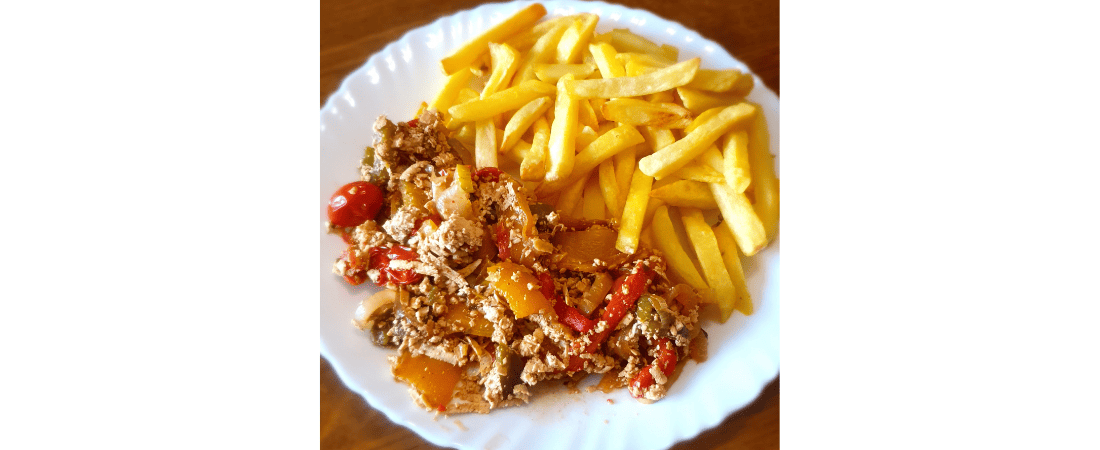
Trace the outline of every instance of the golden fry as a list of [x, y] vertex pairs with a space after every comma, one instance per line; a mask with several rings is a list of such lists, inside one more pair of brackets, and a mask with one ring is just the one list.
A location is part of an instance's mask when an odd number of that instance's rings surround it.
[[591, 219], [602, 220], [607, 218], [605, 206], [604, 198], [599, 186], [598, 176], [594, 174], [593, 176], [589, 177], [585, 185], [582, 203], [582, 217]]
[[605, 133], [584, 148], [581, 152], [576, 154], [572, 173], [566, 177], [553, 180], [548, 175], [547, 180], [536, 189], [536, 195], [541, 197], [558, 191], [588, 175], [595, 167], [615, 154], [645, 141], [635, 128], [629, 125], [622, 125]]
[[521, 84], [497, 92], [485, 98], [453, 106], [448, 111], [455, 121], [479, 121], [493, 117], [504, 112], [520, 108], [529, 102], [543, 96], [553, 95], [556, 91], [555, 86], [538, 80], [530, 80]]
[[709, 92], [685, 87], [678, 87], [676, 90], [685, 108], [696, 114], [700, 114], [704, 111], [715, 108], [730, 106], [743, 101], [744, 97], [747, 92], [741, 93], [733, 91], [722, 93]]
[[751, 174], [748, 153], [748, 134], [744, 131], [735, 131], [728, 133], [721, 138], [720, 143], [722, 149], [723, 161], [722, 171], [728, 184], [737, 192], [744, 193], [751, 181]]
[[533, 138], [531, 148], [521, 163], [520, 171], [521, 179], [527, 181], [539, 181], [543, 179], [545, 175], [549, 156], [548, 146], [550, 130], [549, 126], [544, 118], [538, 117], [533, 126]]
[[558, 64], [538, 63], [534, 65], [536, 77], [540, 80], [549, 83], [555, 83], [563, 76], [568, 73], [573, 75], [576, 79], [583, 79], [588, 77], [594, 73], [597, 69], [595, 63], [565, 64]]
[[525, 54], [523, 59], [520, 64], [512, 83], [516, 85], [536, 78], [534, 68], [535, 64], [552, 62], [556, 52], [556, 46], [563, 34], [572, 22], [570, 21], [563, 21], [548, 31], [536, 41], [536, 42]]
[[726, 322], [734, 309], [737, 299], [736, 289], [722, 259], [717, 240], [711, 227], [707, 225], [701, 212], [694, 208], [681, 208], [682, 220], [689, 239], [693, 246], [709, 287], [713, 290], [721, 315], [721, 322]]
[[726, 179], [723, 173], [696, 159], [685, 165], [668, 177], [695, 181], [705, 183], [725, 183]]
[[570, 63], [575, 61], [579, 61], [583, 49], [587, 48], [588, 44], [599, 17], [595, 14], [585, 13], [578, 16], [564, 32], [556, 48], [556, 62], [561, 63]]
[[602, 77], [606, 79], [611, 78], [622, 77], [626, 75], [622, 63], [615, 57], [616, 52], [610, 44], [602, 42], [589, 45], [589, 50], [598, 69]]
[[698, 90], [716, 92], [726, 92], [730, 91], [735, 87], [742, 77], [747, 77], [751, 78], [751, 75], [743, 74], [740, 70], [734, 69], [717, 70], [707, 69], [701, 69], [696, 73], [696, 77], [684, 87]]
[[779, 203], [779, 182], [775, 175], [774, 158], [770, 151], [769, 133], [766, 120], [761, 110], [750, 124], [748, 149], [750, 162], [750, 169], [753, 182], [754, 208], [763, 224], [769, 241], [773, 239], [778, 231]]
[[549, 18], [536, 24], [532, 27], [520, 32], [504, 41], [518, 51], [525, 52], [532, 48], [540, 38], [550, 31], [555, 29], [564, 24], [568, 25], [577, 16], [564, 16]]
[[728, 272], [732, 280], [737, 293], [737, 300], [734, 308], [746, 316], [752, 315], [754, 309], [751, 295], [749, 292], [737, 248], [733, 236], [728, 227], [720, 224], [712, 228], [718, 243], [718, 247], [722, 254], [722, 258]]
[[623, 77], [607, 79], [575, 80], [564, 86], [581, 98], [609, 98], [641, 96], [679, 87], [689, 82], [694, 76], [700, 64], [700, 58], [693, 58], [647, 74], [634, 77]]
[[431, 108], [441, 112], [445, 112], [454, 104], [459, 91], [466, 87], [472, 77], [473, 73], [469, 70], [461, 70], [449, 75], [442, 89], [430, 105]]
[[519, 55], [518, 51], [505, 44], [498, 44], [490, 41], [489, 46], [489, 51], [491, 58], [492, 71], [490, 77], [481, 93], [480, 98], [484, 99], [497, 92], [501, 86], [505, 86], [511, 79], [517, 67]]
[[638, 170], [633, 170], [625, 201], [623, 214], [619, 216], [620, 222], [620, 228], [616, 243], [616, 249], [623, 253], [632, 254], [636, 252], [641, 238], [641, 231], [644, 226], [649, 199], [649, 192], [654, 179]]
[[703, 209], [716, 209], [718, 206], [707, 184], [695, 181], [685, 180], [680, 180], [668, 185], [655, 189], [650, 192], [650, 197], [660, 199], [670, 206], [674, 206]]
[[745, 195], [746, 194], [736, 192], [725, 183], [712, 183], [708, 184], [721, 212], [725, 224], [730, 228], [739, 247], [746, 256], [753, 256], [766, 245], [767, 239], [763, 224]]
[[615, 29], [603, 35], [619, 52], [636, 52], [650, 54], [674, 61], [678, 58], [678, 48], [667, 45], [659, 46], [651, 41], [630, 31], [629, 29]]
[[558, 81], [557, 97], [554, 108], [554, 118], [552, 123], [549, 144], [549, 166], [545, 177], [547, 181], [562, 180], [570, 174], [574, 165], [579, 103], [579, 99], [562, 86], [574, 78], [571, 74], [567, 74]]
[[475, 164], [478, 169], [488, 167], [498, 167], [498, 162], [497, 156], [498, 150], [496, 128], [492, 118], [476, 122]]
[[532, 100], [518, 110], [509, 120], [505, 127], [503, 138], [501, 145], [501, 151], [508, 151], [535, 122], [536, 120], [540, 119], [549, 107], [551, 103], [550, 97], [546, 96]]
[[[664, 254], [669, 269], [668, 276], [675, 282], [688, 284], [703, 293], [705, 291], [710, 292], [707, 285], [693, 263], [691, 258], [676, 238], [676, 232], [668, 211], [668, 207], [662, 205], [656, 209], [652, 219], [652, 227], [654, 235], [659, 238], [654, 240], [655, 247]], [[709, 297], [704, 293], [704, 301]], [[713, 297], [708, 298], [713, 301]]]
[[618, 180], [618, 185], [621, 193], [628, 193], [632, 175], [636, 167], [636, 154], [638, 146], [631, 148], [618, 153], [613, 157], [616, 176]]
[[509, 37], [531, 27], [547, 13], [544, 6], [538, 3], [531, 3], [512, 16], [491, 28], [479, 36], [469, 41], [446, 57], [441, 62], [444, 72], [449, 75], [470, 67], [482, 54], [488, 50], [488, 42], [503, 42]]
[[581, 204], [582, 194], [587, 183], [586, 179], [565, 188], [561, 193], [556, 204], [556, 210], [561, 214], [566, 216], [577, 217], [576, 211]]
[[620, 192], [614, 166], [614, 162], [611, 158], [599, 164], [598, 169], [598, 183], [611, 218], [621, 218], [623, 211], [623, 199]]
[[647, 101], [630, 98], [616, 98], [605, 102], [602, 108], [602, 114], [607, 120], [639, 126], [648, 126], [658, 128], [685, 128], [691, 124], [693, 116], [689, 110], [673, 103], [652, 103]]
[[750, 119], [757, 109], [749, 104], [741, 103], [722, 110], [690, 132], [683, 138], [640, 160], [639, 167], [646, 173], [659, 179], [677, 170], [704, 151], [724, 133], [735, 125]]

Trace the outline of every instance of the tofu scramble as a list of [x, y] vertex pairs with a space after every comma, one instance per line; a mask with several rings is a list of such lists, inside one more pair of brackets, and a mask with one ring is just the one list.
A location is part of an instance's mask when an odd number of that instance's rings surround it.
[[527, 404], [535, 384], [556, 380], [574, 384], [590, 374], [601, 374], [600, 388], [625, 388], [643, 404], [659, 400], [667, 394], [675, 368], [689, 358], [705, 359], [706, 334], [699, 326], [700, 297], [693, 287], [668, 281], [664, 257], [643, 245], [632, 255], [615, 250], [616, 224], [612, 221], [567, 218], [526, 190], [520, 181], [497, 168], [474, 169], [474, 157], [456, 140], [451, 138], [438, 112], [427, 108], [414, 120], [394, 123], [382, 116], [374, 123], [375, 145], [367, 148], [360, 166], [360, 180], [341, 187], [328, 202], [329, 232], [341, 236], [349, 246], [334, 264], [333, 271], [354, 286], [368, 281], [384, 289], [361, 304], [354, 321], [376, 345], [396, 350], [389, 359], [394, 377], [410, 385], [410, 394], [420, 407], [445, 414], [486, 413], [495, 408]]

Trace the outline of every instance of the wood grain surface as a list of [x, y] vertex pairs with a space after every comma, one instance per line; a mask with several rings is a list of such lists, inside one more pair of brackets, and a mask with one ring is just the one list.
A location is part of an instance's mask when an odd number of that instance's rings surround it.
[[[483, 3], [478, 1], [414, 0], [321, 0], [320, 5], [320, 105], [338, 88], [340, 81], [364, 63], [373, 54], [411, 29], [430, 23], [439, 17], [475, 7]], [[746, 64], [775, 92], [779, 94], [779, 0], [707, 0], [699, 1], [631, 0], [614, 2], [625, 6], [647, 10], [659, 16], [679, 23], [722, 45], [733, 56]], [[407, 429], [391, 422], [382, 414], [344, 386], [327, 361], [320, 358], [320, 449], [440, 449]], [[728, 417], [719, 425], [673, 447], [678, 450], [697, 449], [779, 449], [779, 379], [775, 378], [753, 403]]]

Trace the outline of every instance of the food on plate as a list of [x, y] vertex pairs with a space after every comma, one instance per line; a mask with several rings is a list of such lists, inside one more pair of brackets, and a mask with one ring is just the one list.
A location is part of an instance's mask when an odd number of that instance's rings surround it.
[[375, 138], [360, 161], [360, 179], [337, 189], [328, 202], [328, 229], [349, 244], [332, 269], [352, 286], [370, 282], [383, 289], [362, 301], [353, 321], [375, 345], [396, 350], [390, 360], [393, 376], [407, 384], [419, 406], [445, 414], [479, 412], [528, 403], [537, 384], [557, 380], [576, 385], [587, 375], [601, 374], [600, 388], [626, 388], [639, 402], [650, 403], [666, 396], [680, 366], [706, 357], [707, 335], [701, 324], [709, 314], [724, 324], [734, 311], [752, 315], [753, 308], [740, 258], [758, 253], [778, 231], [778, 188], [762, 110], [743, 99], [752, 88], [752, 76], [738, 70], [702, 68], [701, 58], [680, 59], [678, 48], [658, 44], [624, 29], [596, 33], [599, 17], [588, 13], [544, 19], [547, 10], [535, 2], [444, 57], [442, 90], [410, 120], [394, 122], [383, 116], [374, 123]]

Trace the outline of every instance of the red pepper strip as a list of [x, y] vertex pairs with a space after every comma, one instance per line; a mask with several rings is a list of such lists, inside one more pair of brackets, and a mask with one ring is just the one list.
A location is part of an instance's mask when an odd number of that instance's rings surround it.
[[[591, 336], [590, 343], [579, 353], [592, 353], [596, 351], [631, 309], [633, 309], [637, 299], [641, 296], [652, 277], [651, 271], [639, 261], [631, 274], [619, 278], [614, 284], [612, 290], [612, 297], [602, 313], [600, 320], [607, 322], [607, 327], [602, 331]], [[574, 349], [578, 350], [575, 344]]]
[[558, 316], [560, 322], [581, 333], [587, 333], [595, 326], [595, 322], [584, 316], [579, 310], [574, 307], [567, 305], [562, 297], [556, 292], [552, 276], [548, 272], [544, 272], [539, 275], [540, 285], [540, 289], [544, 296], [554, 301], [554, 309]]
[[495, 226], [496, 241], [498, 252], [498, 256], [501, 261], [505, 261], [509, 260], [511, 241], [509, 229], [501, 224], [497, 223]]
[[614, 284], [612, 290], [612, 297], [602, 314], [600, 320], [607, 322], [607, 327], [601, 332], [591, 335], [587, 346], [581, 347], [583, 341], [578, 340], [574, 342], [566, 370], [568, 372], [574, 372], [583, 368], [584, 360], [579, 355], [585, 353], [594, 353], [609, 336], [629, 311], [634, 308], [635, 303], [644, 291], [652, 277], [652, 272], [639, 261], [631, 274], [618, 278]]
[[492, 167], [486, 167], [479, 170], [474, 174], [483, 181], [492, 182], [497, 182], [503, 172], [496, 168]]
[[675, 368], [678, 358], [676, 352], [668, 338], [663, 338], [658, 341], [658, 345], [657, 356], [652, 364], [644, 366], [641, 370], [631, 381], [629, 389], [633, 397], [640, 398], [644, 395], [644, 391], [654, 384], [655, 381], [651, 372], [651, 367], [655, 365], [666, 377], [671, 375]]
[[407, 122], [407, 125], [410, 127], [417, 127], [419, 122], [417, 118], [415, 118]]

